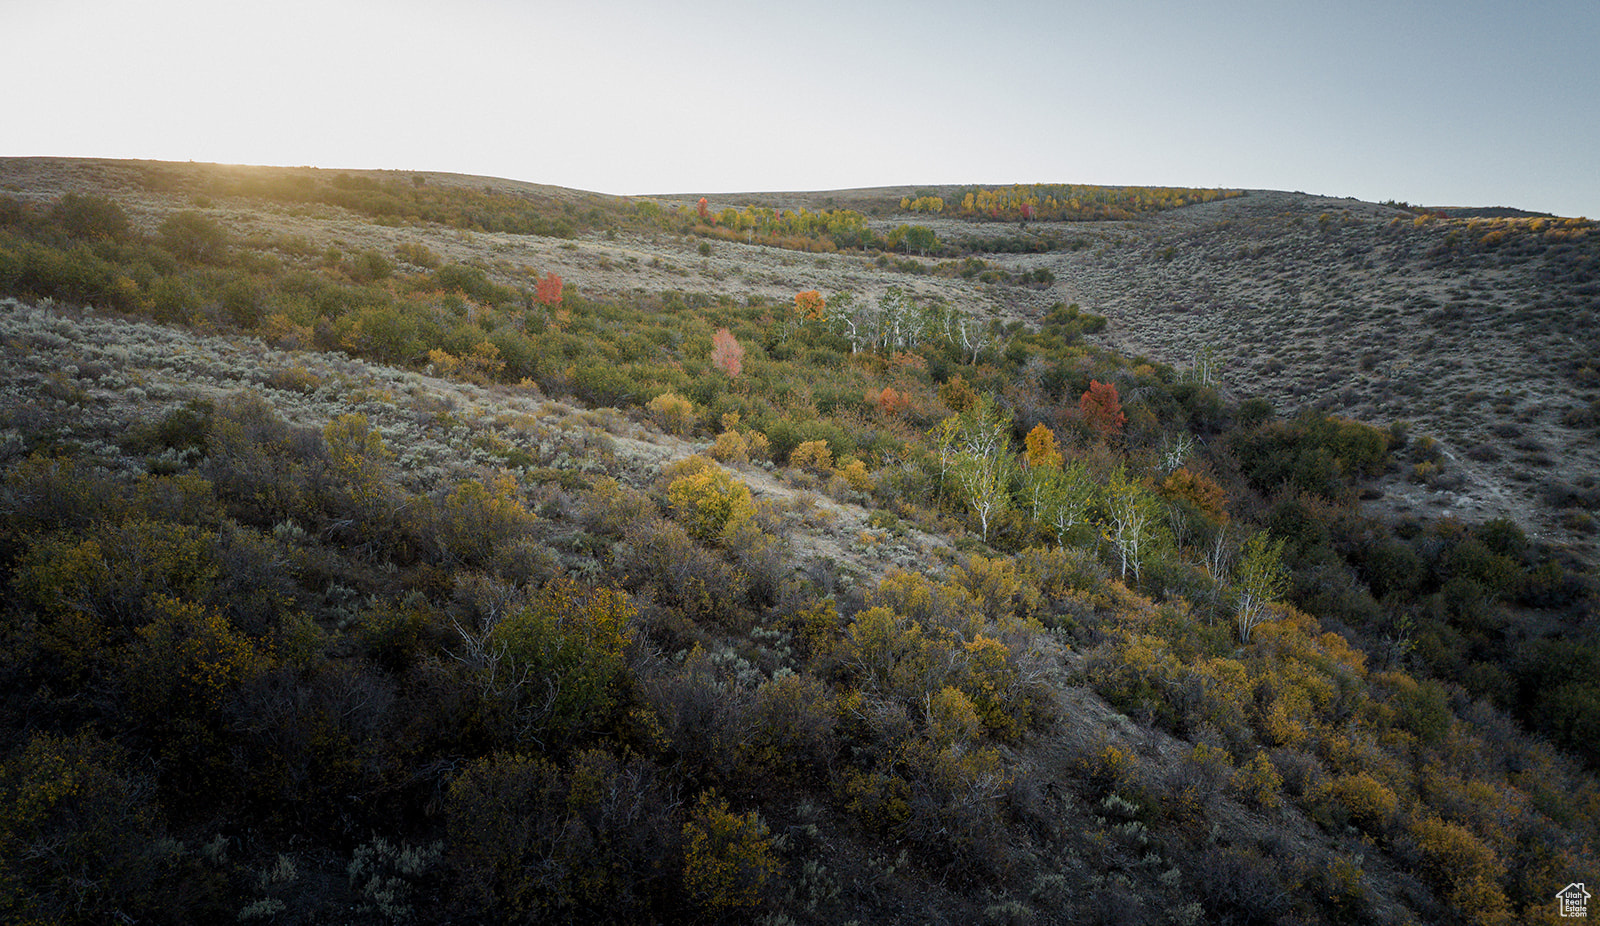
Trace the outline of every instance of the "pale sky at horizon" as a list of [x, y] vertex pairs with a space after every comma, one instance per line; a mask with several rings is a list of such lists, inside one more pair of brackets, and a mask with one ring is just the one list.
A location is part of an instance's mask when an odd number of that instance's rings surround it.
[[887, 2], [826, 0], [773, 6], [729, 0], [594, 2], [299, 0], [242, 4], [185, 0], [0, 0], [0, 33], [7, 36], [8, 91], [0, 108], [0, 156], [72, 156], [439, 171], [489, 175], [616, 194], [806, 190], [913, 184], [1047, 182], [1263, 188], [1435, 205], [1506, 206], [1600, 219], [1600, 0], [1295, 3], [1242, 0], [1226, 2]]

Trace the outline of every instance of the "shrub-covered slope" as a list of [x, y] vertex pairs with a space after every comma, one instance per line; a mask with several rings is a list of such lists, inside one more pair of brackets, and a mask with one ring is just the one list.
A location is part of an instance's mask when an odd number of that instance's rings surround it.
[[[1058, 223], [1034, 250], [997, 248], [991, 219], [962, 245], [955, 217], [938, 218], [929, 255], [874, 249], [931, 209], [832, 205], [829, 220], [885, 237], [842, 245], [825, 220], [726, 234], [738, 215], [448, 179], [34, 161], [0, 203], [0, 600], [0, 907], [9, 921], [449, 922], [454, 921], [1066, 922], [1536, 922], [1556, 917], [1550, 894], [1591, 874], [1599, 820], [1600, 664], [1592, 576], [1570, 552], [1529, 537], [1513, 520], [1381, 519], [1358, 505], [1375, 484], [1438, 458], [1422, 435], [1219, 390], [1216, 368], [1133, 361], [1087, 343], [1107, 322], [1072, 305], [1038, 305], [1063, 283], [1037, 270], [1112, 226]], [[599, 265], [604, 249], [627, 247], [649, 260]], [[643, 286], [677, 266], [696, 286]]]

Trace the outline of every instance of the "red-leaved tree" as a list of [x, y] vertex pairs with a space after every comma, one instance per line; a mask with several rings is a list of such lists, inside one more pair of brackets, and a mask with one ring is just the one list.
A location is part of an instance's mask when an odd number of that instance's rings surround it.
[[1085, 421], [1103, 437], [1109, 438], [1119, 433], [1126, 422], [1126, 416], [1123, 412], [1115, 385], [1091, 380], [1090, 388], [1080, 397], [1080, 408]]
[[732, 378], [737, 378], [742, 371], [742, 361], [745, 351], [727, 328], [721, 328], [713, 335], [713, 351], [710, 359], [714, 366], [725, 371]]
[[552, 272], [547, 272], [544, 277], [537, 282], [534, 299], [538, 304], [546, 306], [560, 306], [563, 299], [563, 281], [560, 276]]
[[696, 209], [697, 213], [702, 220], [709, 221], [708, 199], [702, 196], [697, 203]]

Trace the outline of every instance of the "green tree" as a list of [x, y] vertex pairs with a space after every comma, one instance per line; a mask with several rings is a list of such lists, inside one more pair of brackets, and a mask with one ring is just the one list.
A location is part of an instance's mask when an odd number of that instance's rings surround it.
[[1161, 523], [1163, 511], [1158, 499], [1139, 483], [1129, 478], [1124, 467], [1119, 465], [1113, 472], [1102, 494], [1103, 517], [1102, 524], [1106, 538], [1118, 551], [1121, 575], [1126, 577], [1131, 567], [1135, 581], [1141, 577], [1143, 563], [1163, 538]]
[[527, 605], [513, 611], [494, 625], [478, 660], [491, 690], [503, 696], [516, 713], [515, 728], [519, 733], [541, 741], [563, 741], [602, 724], [617, 703], [626, 671], [626, 650], [634, 634], [630, 625], [637, 612], [623, 591], [585, 587], [566, 579], [555, 580], [539, 591]]
[[903, 244], [907, 252], [914, 251], [925, 256], [929, 251], [936, 249], [939, 243], [936, 234], [930, 229], [924, 226], [904, 224], [894, 229], [889, 236], [889, 242], [891, 246]]
[[987, 454], [964, 450], [957, 458], [954, 473], [964, 492], [968, 506], [979, 521], [983, 540], [987, 542], [992, 521], [1010, 507], [1010, 480], [1015, 467], [1011, 455], [1003, 450]]
[[170, 252], [181, 259], [195, 262], [210, 263], [220, 262], [226, 254], [228, 235], [221, 225], [204, 215], [193, 211], [184, 211], [169, 216], [159, 228], [162, 245]]
[[1061, 467], [1036, 467], [1029, 470], [1025, 480], [1025, 489], [1031, 503], [1031, 514], [1035, 523], [1047, 527], [1055, 534], [1058, 544], [1064, 546], [1068, 538], [1079, 525], [1087, 523], [1095, 489], [1084, 464], [1076, 461]]
[[1248, 644], [1252, 631], [1268, 618], [1270, 604], [1281, 599], [1289, 588], [1289, 577], [1282, 564], [1283, 539], [1270, 540], [1265, 532], [1257, 532], [1250, 537], [1245, 546], [1235, 577], [1235, 615], [1240, 641]]
[[119, 240], [127, 236], [131, 227], [127, 214], [118, 203], [107, 197], [90, 194], [65, 193], [51, 211], [52, 217], [73, 237], [95, 240]]
[[983, 538], [986, 542], [994, 518], [1010, 505], [1010, 480], [1016, 465], [1010, 451], [1010, 414], [999, 411], [991, 397], [984, 395], [966, 411], [954, 417], [954, 423], [942, 423], [936, 432], [940, 444], [942, 465], [947, 466], [963, 490], [966, 503], [979, 520]]

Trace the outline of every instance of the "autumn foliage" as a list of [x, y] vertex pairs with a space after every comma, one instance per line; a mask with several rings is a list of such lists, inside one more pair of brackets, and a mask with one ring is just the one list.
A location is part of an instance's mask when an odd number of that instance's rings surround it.
[[1090, 388], [1081, 395], [1079, 403], [1083, 418], [1101, 437], [1109, 438], [1119, 434], [1127, 419], [1123, 411], [1115, 385], [1091, 380]]
[[713, 365], [727, 373], [730, 378], [737, 378], [742, 371], [742, 362], [745, 350], [727, 328], [719, 328], [713, 337], [713, 350], [711, 361]]
[[826, 440], [803, 441], [790, 452], [789, 460], [792, 467], [823, 476], [833, 471], [833, 455]]
[[803, 320], [817, 320], [823, 317], [826, 305], [824, 297], [817, 290], [809, 290], [795, 294], [794, 301], [797, 313]]
[[562, 305], [564, 283], [560, 276], [552, 272], [548, 272], [537, 282], [534, 299], [538, 304], [546, 306], [558, 306]]
[[[345, 259], [314, 293], [305, 266], [272, 287], [273, 257], [240, 236], [216, 264], [188, 248], [150, 264], [204, 262], [191, 278], [137, 265], [158, 248], [104, 205], [65, 201], [58, 221], [0, 194], [0, 295], [26, 294], [45, 271], [128, 294], [107, 308], [158, 317], [162, 286], [190, 286], [195, 323], [230, 322], [297, 353], [244, 351], [205, 332], [171, 331], [180, 360], [126, 375], [95, 311], [8, 302], [0, 317], [7, 433], [0, 436], [0, 655], [0, 778], [0, 922], [840, 922], [846, 919], [1174, 922], [1542, 922], [1600, 838], [1600, 701], [1600, 647], [1582, 621], [1595, 609], [1592, 581], [1509, 522], [1367, 521], [1355, 503], [1390, 462], [1442, 459], [1422, 438], [1308, 411], [1292, 418], [1234, 405], [1202, 377], [1114, 357], [1078, 343], [1089, 316], [1058, 306], [1034, 334], [981, 321], [937, 300], [794, 292], [793, 309], [760, 281], [612, 297], [603, 278], [565, 307], [559, 275], [460, 265], [397, 247], [392, 279], [360, 282]], [[691, 197], [658, 226], [696, 243], [849, 232], [804, 209], [697, 212]], [[983, 198], [974, 214], [1048, 221], [1168, 207], [1142, 193], [1076, 203]], [[884, 255], [885, 272], [980, 275], [987, 261], [903, 262]], [[104, 404], [107, 389], [152, 386], [148, 406]], [[409, 375], [426, 367], [457, 381], [522, 388], [446, 389]], [[211, 379], [223, 342], [239, 386]]]
[[1159, 487], [1160, 494], [1167, 499], [1188, 501], [1209, 518], [1219, 523], [1227, 523], [1230, 517], [1227, 507], [1228, 498], [1224, 490], [1215, 482], [1203, 474], [1192, 473], [1188, 469], [1180, 467], [1168, 476]]
[[667, 494], [669, 506], [684, 524], [689, 534], [705, 542], [718, 542], [755, 517], [755, 510], [751, 493], [745, 485], [719, 466], [699, 457], [691, 457], [679, 465], [682, 472], [670, 483]]
[[694, 427], [695, 415], [693, 403], [688, 399], [674, 393], [666, 392], [653, 398], [646, 407], [657, 424], [670, 433], [679, 434], [687, 434]]
[[759, 904], [765, 884], [781, 871], [781, 865], [772, 848], [768, 828], [755, 810], [740, 815], [730, 810], [728, 802], [711, 791], [702, 794], [683, 830], [684, 850], [684, 883], [691, 896], [709, 909], [718, 911], [751, 907]]
[[909, 398], [906, 394], [896, 391], [891, 387], [885, 386], [879, 393], [868, 392], [867, 398], [874, 403], [883, 414], [890, 417], [896, 417], [903, 413], [909, 405]]
[[1058, 448], [1054, 434], [1049, 427], [1040, 422], [1025, 437], [1027, 463], [1031, 467], [1061, 467], [1064, 459]]
[[989, 188], [971, 187], [961, 190], [949, 210], [964, 217], [983, 217], [993, 220], [1087, 221], [1128, 219], [1138, 214], [1177, 208], [1193, 203], [1203, 203], [1243, 195], [1236, 190], [1148, 187], [1116, 187], [1049, 184], [1017, 185], [1009, 187]]

